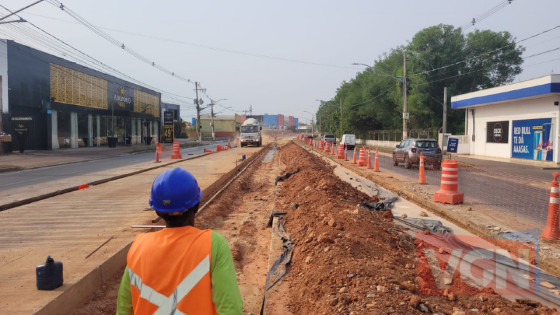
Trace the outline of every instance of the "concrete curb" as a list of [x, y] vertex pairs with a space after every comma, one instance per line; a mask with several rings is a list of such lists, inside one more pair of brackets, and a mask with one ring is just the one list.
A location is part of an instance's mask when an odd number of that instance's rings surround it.
[[126, 265], [126, 259], [129, 247], [133, 243], [130, 243], [106, 261], [97, 267], [77, 282], [35, 313], [36, 315], [71, 314], [81, 305], [85, 302], [89, 300], [94, 292], [124, 269]]
[[6, 167], [4, 168], [0, 168], [0, 173], [5, 173], [18, 171], [23, 169], [19, 167]]
[[[34, 202], [46, 199], [63, 194], [78, 190], [80, 186], [78, 185], [37, 196], [32, 197], [5, 204], [0, 205], [0, 211], [2, 211]], [[87, 183], [87, 185], [97, 185], [134, 175], [149, 171], [169, 165], [179, 163], [183, 161], [197, 158], [205, 156], [205, 154], [195, 155], [187, 157], [189, 158], [180, 159], [159, 164], [155, 166], [140, 170], [115, 176], [109, 177], [99, 180]]]
[[[35, 314], [39, 315], [62, 314], [71, 314], [78, 308], [90, 299], [95, 292], [104, 284], [118, 276], [125, 269], [127, 253], [132, 243], [131, 242], [102, 264], [98, 266], [84, 277], [63, 292], [53, 300], [39, 310]], [[201, 202], [203, 204], [210, 200], [212, 197], [225, 182], [238, 173], [241, 168], [258, 158], [263, 150], [269, 149], [269, 146], [265, 146], [261, 150], [254, 153], [250, 157], [222, 176], [216, 181], [207, 187], [202, 193], [203, 196]], [[200, 154], [168, 163], [135, 172], [93, 182], [91, 183], [99, 184], [144, 172], [172, 164], [205, 156], [207, 154]], [[73, 187], [70, 191], [77, 190]]]

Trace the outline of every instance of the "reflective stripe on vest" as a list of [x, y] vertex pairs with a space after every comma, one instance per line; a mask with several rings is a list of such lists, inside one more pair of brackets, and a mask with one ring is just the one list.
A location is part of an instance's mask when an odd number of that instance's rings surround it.
[[142, 279], [129, 268], [129, 272], [130, 284], [137, 288], [140, 292], [140, 297], [159, 307], [157, 311], [153, 314], [170, 314], [185, 315], [181, 311], [177, 310], [177, 305], [196, 285], [206, 274], [210, 272], [210, 257], [206, 256], [194, 269], [190, 274], [185, 277], [170, 296], [168, 297], [156, 291], [152, 288], [142, 283]]

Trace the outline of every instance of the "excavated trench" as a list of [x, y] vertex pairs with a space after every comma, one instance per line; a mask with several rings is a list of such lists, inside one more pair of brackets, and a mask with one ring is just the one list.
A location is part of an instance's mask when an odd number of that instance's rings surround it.
[[[277, 150], [273, 147], [267, 157], [255, 162], [196, 217], [198, 228], [212, 228], [225, 236], [231, 246], [244, 303], [244, 314], [388, 314], [418, 314], [422, 313], [457, 314], [476, 312], [506, 314], [552, 314], [553, 310], [526, 300], [510, 302], [488, 290], [472, 290], [466, 295], [459, 295], [448, 290], [433, 290], [429, 296], [422, 293], [427, 281], [418, 270], [415, 241], [404, 232], [405, 227], [394, 225], [391, 211], [373, 211], [359, 204], [363, 202], [377, 202], [377, 198], [368, 196], [339, 179], [325, 162], [293, 143], [288, 143]], [[76, 314], [114, 314], [118, 279], [105, 287]], [[276, 272], [268, 272], [283, 250], [288, 251], [277, 266]], [[283, 231], [283, 244], [276, 235]]]

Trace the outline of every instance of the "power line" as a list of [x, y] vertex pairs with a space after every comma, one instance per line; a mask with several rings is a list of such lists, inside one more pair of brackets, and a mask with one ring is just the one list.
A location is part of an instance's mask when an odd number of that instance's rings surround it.
[[499, 4], [478, 16], [478, 17], [474, 18], [469, 22], [460, 27], [464, 30], [466, 30], [475, 26], [475, 24], [482, 22], [484, 20], [497, 12], [507, 6], [513, 2], [513, 0], [506, 0], [499, 3]]
[[[34, 41], [46, 46], [64, 55], [70, 55], [76, 60], [89, 66], [98, 71], [103, 72], [107, 71], [111, 73], [118, 73], [117, 77], [121, 76], [133, 82], [164, 94], [170, 95], [170, 98], [178, 101], [177, 97], [182, 98], [193, 99], [193, 98], [173, 93], [154, 87], [139, 80], [131, 77], [113, 68], [84, 52], [76, 48], [41, 28], [29, 21], [27, 23], [44, 35], [47, 35], [47, 39], [39, 35], [30, 31], [29, 27], [21, 25], [8, 24], [9, 27], [16, 29], [16, 34], [19, 36], [25, 36], [32, 42]], [[12, 12], [4, 6], [0, 4], [2, 8], [9, 12]], [[10, 36], [14, 38], [18, 36]]]
[[137, 59], [165, 73], [182, 81], [186, 82], [191, 83], [191, 79], [182, 76], [176, 73], [175, 72], [157, 64], [152, 60], [144, 56], [127, 46], [122, 42], [114, 38], [97, 27], [67, 7], [60, 2], [56, 0], [48, 0], [48, 2], [60, 8], [61, 10], [92, 31], [112, 44], [120, 48], [128, 53]]
[[506, 45], [488, 52], [486, 52], [476, 56], [468, 58], [464, 60], [430, 70], [426, 70], [419, 73], [413, 74], [408, 75], [413, 76], [419, 75], [426, 74], [440, 70], [455, 66], [464, 63], [466, 63], [472, 60], [488, 55], [498, 52], [514, 44], [517, 44], [542, 35], [552, 31], [560, 28], [560, 24], [556, 26], [548, 29], [518, 41]]
[[[345, 69], [354, 69], [353, 67], [333, 64], [315, 62], [296, 59], [282, 57], [263, 54], [252, 52], [237, 50], [206, 45], [161, 37], [143, 34], [111, 28], [99, 26], [96, 26], [97, 28], [115, 32], [147, 38], [161, 41], [189, 46], [202, 48], [214, 51], [247, 56], [280, 61], [309, 65]], [[28, 14], [69, 23], [68, 21], [46, 16], [28, 13]]]

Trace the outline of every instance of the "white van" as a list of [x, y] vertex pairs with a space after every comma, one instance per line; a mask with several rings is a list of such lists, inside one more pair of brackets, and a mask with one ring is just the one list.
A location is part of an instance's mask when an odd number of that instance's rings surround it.
[[356, 142], [356, 138], [354, 134], [343, 134], [341, 140], [340, 144], [345, 145], [349, 149], [354, 149]]

